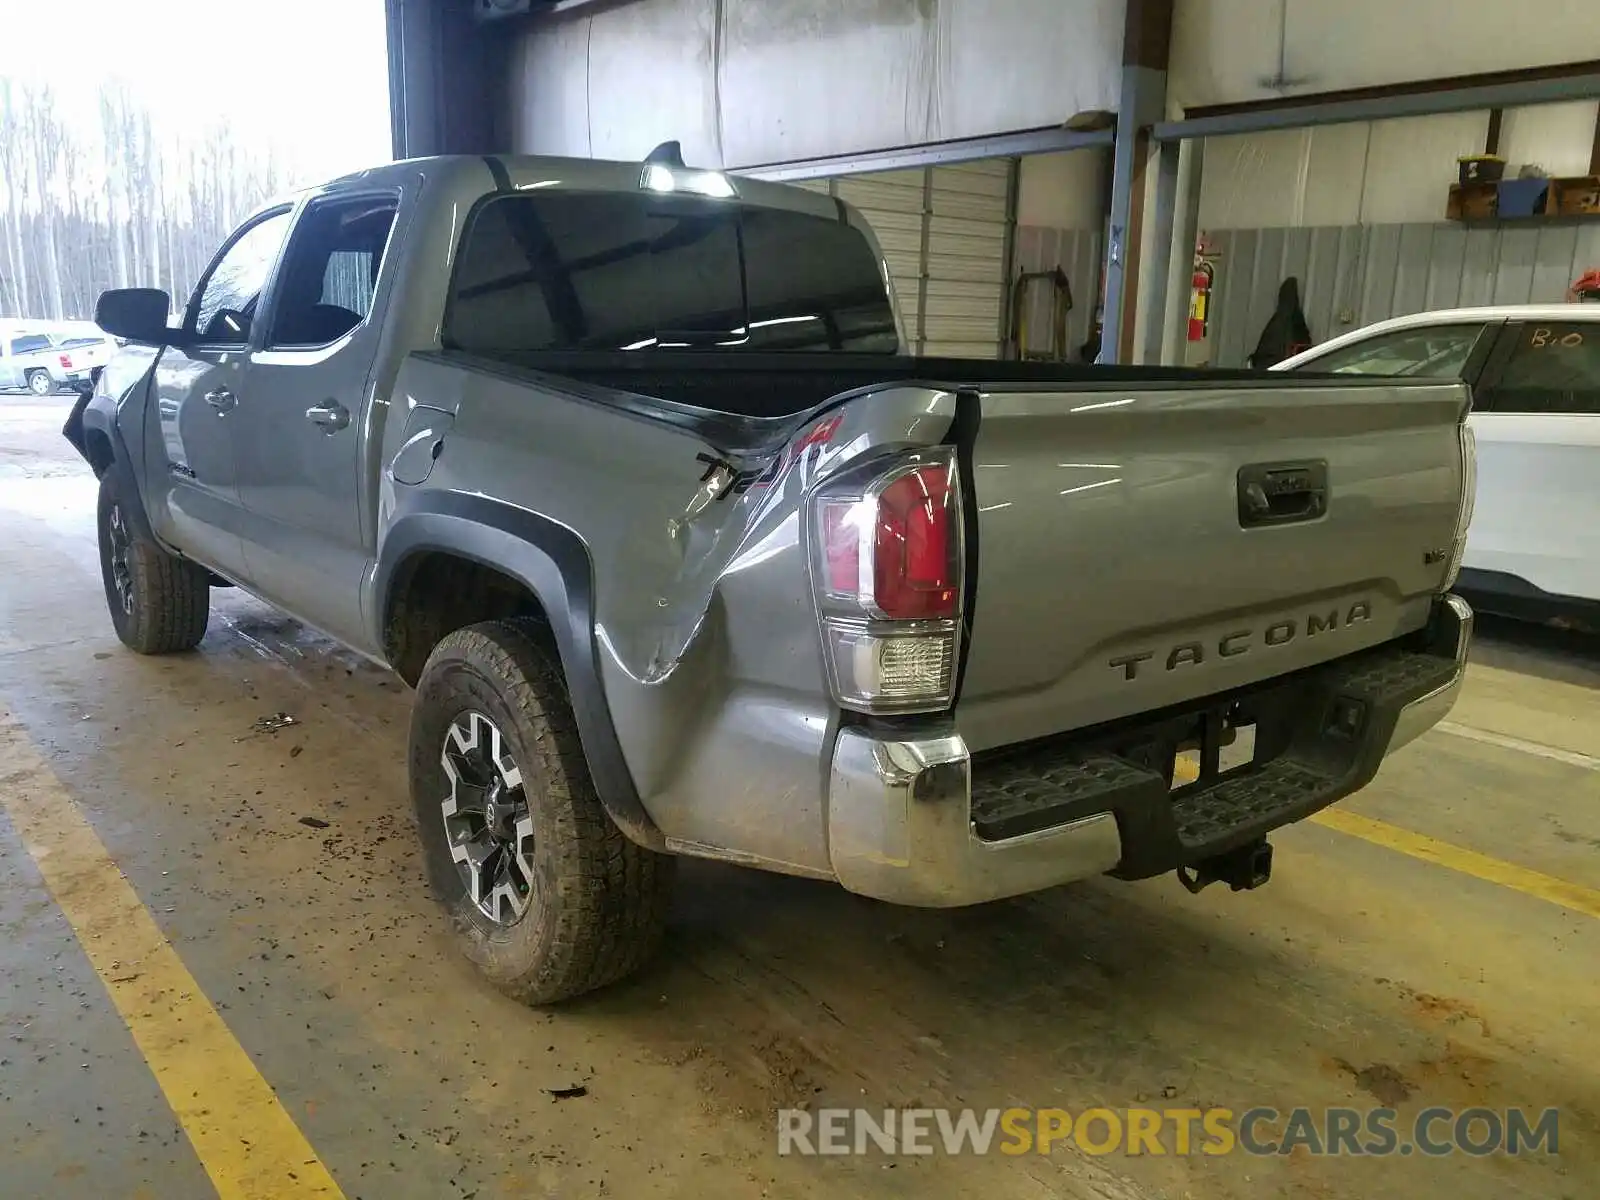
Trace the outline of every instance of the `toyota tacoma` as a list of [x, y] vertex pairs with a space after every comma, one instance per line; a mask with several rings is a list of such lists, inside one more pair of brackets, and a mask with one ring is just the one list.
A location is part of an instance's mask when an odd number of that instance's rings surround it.
[[531, 1003], [555, 1003], [631, 973], [660, 941], [676, 856], [695, 856], [826, 880], [882, 902], [966, 906], [1102, 875], [1256, 887], [1271, 869], [1267, 835], [1365, 786], [1384, 757], [1446, 714], [1462, 682], [1473, 614], [1451, 591], [1470, 514], [1473, 455], [1462, 383], [911, 357], [879, 244], [858, 212], [827, 195], [685, 167], [670, 145], [640, 164], [525, 157], [460, 157], [393, 163], [266, 206], [229, 238], [172, 326], [165, 293], [127, 289], [102, 296], [96, 321], [127, 342], [64, 430], [100, 478], [99, 536], [106, 597], [119, 639], [141, 654], [189, 650], [203, 639], [212, 587], [237, 586], [390, 669], [416, 689], [408, 744], [411, 799], [430, 875], [464, 951], [499, 988]]

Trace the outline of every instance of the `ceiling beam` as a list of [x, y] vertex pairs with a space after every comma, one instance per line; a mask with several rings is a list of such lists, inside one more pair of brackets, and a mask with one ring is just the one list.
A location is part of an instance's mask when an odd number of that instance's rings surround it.
[[1113, 139], [1112, 129], [1071, 130], [1059, 125], [1037, 129], [815, 159], [730, 167], [732, 173], [769, 181], [790, 182], [798, 180], [974, 161], [983, 159], [1111, 146]]
[[1467, 111], [1499, 109], [1585, 99], [1600, 99], [1600, 60], [1553, 67], [1446, 78], [1231, 104], [1187, 108], [1184, 119], [1157, 123], [1153, 136], [1163, 141]]
[[473, 0], [473, 17], [481, 23], [509, 21], [519, 21], [529, 23], [548, 23], [571, 17], [587, 17], [631, 3], [639, 0]]

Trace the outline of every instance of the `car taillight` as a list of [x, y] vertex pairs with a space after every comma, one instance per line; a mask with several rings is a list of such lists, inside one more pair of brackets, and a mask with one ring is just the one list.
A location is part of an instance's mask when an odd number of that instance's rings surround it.
[[951, 451], [941, 448], [874, 464], [827, 483], [815, 500], [813, 569], [830, 681], [840, 706], [871, 713], [937, 711], [951, 703], [959, 647], [963, 560], [959, 471]]
[[65, 354], [58, 355], [60, 366], [65, 370], [72, 370], [72, 361], [69, 355]]
[[1464, 421], [1460, 427], [1460, 449], [1462, 465], [1462, 494], [1458, 508], [1458, 516], [1445, 578], [1440, 591], [1449, 590], [1455, 583], [1462, 565], [1471, 521], [1474, 513], [1477, 469], [1475, 435], [1471, 425]]

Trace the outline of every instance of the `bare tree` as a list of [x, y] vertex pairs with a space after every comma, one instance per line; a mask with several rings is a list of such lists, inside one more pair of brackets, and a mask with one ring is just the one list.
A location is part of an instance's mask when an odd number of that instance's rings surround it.
[[5, 190], [6, 305], [9, 312], [20, 313], [26, 309], [31, 299], [23, 233], [25, 211], [22, 199], [26, 191], [26, 138], [22, 116], [22, 95], [9, 79], [0, 79], [0, 184]]
[[42, 264], [48, 313], [53, 319], [61, 320], [64, 310], [58, 241], [62, 203], [58, 190], [65, 135], [57, 116], [53, 93], [47, 88], [29, 89], [27, 109], [28, 122], [27, 131], [32, 151], [32, 181], [41, 204], [41, 219], [34, 222], [35, 235], [42, 244]]
[[108, 215], [115, 265], [115, 286], [126, 287], [130, 284], [129, 261], [126, 236], [128, 205], [125, 163], [127, 138], [123, 115], [126, 110], [126, 98], [120, 88], [112, 86], [101, 88], [99, 103], [107, 180]]
[[101, 290], [135, 285], [163, 287], [181, 303], [223, 239], [245, 214], [281, 189], [282, 164], [270, 155], [239, 146], [222, 126], [199, 140], [160, 135], [147, 109], [116, 84], [103, 86], [98, 97], [99, 130], [70, 127], [62, 118], [51, 90], [0, 77], [0, 316], [88, 317]]

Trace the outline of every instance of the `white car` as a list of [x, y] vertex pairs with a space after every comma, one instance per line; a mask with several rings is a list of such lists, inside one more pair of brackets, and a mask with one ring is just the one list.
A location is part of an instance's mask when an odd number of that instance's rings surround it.
[[1409, 376], [1457, 376], [1471, 384], [1478, 467], [1477, 499], [1461, 576], [1461, 588], [1475, 594], [1480, 606], [1516, 615], [1574, 617], [1590, 625], [1600, 621], [1600, 304], [1573, 303], [1542, 306], [1502, 306], [1419, 313], [1378, 323], [1325, 342], [1275, 365], [1272, 369]]

